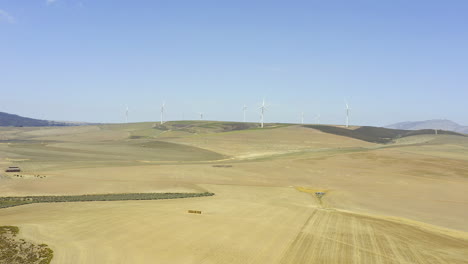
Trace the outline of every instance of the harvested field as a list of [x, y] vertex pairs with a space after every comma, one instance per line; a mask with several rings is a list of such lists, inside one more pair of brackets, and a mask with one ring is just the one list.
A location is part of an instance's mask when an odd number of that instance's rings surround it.
[[248, 159], [267, 158], [273, 155], [295, 153], [305, 151], [314, 151], [326, 149], [331, 149], [361, 147], [373, 146], [374, 144], [357, 140], [352, 138], [343, 137], [325, 133], [315, 130], [298, 126], [282, 126], [275, 128], [225, 132], [226, 133], [206, 134], [202, 134], [190, 137], [162, 138], [160, 140], [188, 145], [209, 150], [239, 159]]
[[[220, 195], [208, 197], [174, 200], [105, 202], [59, 203], [28, 205], [0, 210], [1, 222], [17, 222], [26, 237], [35, 240], [40, 238], [54, 249], [54, 263], [168, 263], [313, 263], [317, 261], [321, 263], [394, 263], [421, 263], [425, 260], [435, 260], [439, 263], [466, 263], [468, 238], [427, 225], [417, 225], [403, 220], [369, 216], [319, 208], [317, 202], [308, 194], [299, 192], [293, 188], [206, 185], [202, 186]], [[201, 211], [202, 215], [186, 213], [194, 208]], [[39, 214], [47, 210], [47, 215]]]
[[[0, 194], [10, 197], [5, 203], [31, 202], [25, 197], [74, 197], [80, 201], [83, 194], [89, 195], [129, 193], [217, 193], [213, 196], [186, 199], [95, 201], [34, 203], [0, 209], [0, 225], [19, 226], [21, 238], [36, 244], [46, 243], [55, 253], [51, 264], [72, 263], [343, 263], [468, 263], [468, 196], [466, 192], [468, 188], [468, 138], [452, 135], [417, 135], [401, 138], [392, 143], [379, 144], [299, 126], [285, 125], [263, 129], [239, 127], [235, 124], [208, 122], [183, 122], [173, 125], [167, 122], [168, 130], [162, 130], [151, 123], [93, 126], [89, 128], [54, 128], [50, 131], [30, 128], [15, 128], [0, 130], [10, 140], [0, 145], [0, 166], [19, 166], [24, 177], [14, 177], [8, 174], [0, 177]], [[47, 176], [42, 178], [27, 175]]]
[[429, 263], [468, 263], [466, 257], [468, 245], [468, 240], [447, 236], [442, 233], [433, 232], [419, 226], [388, 220], [375, 218], [356, 214], [325, 210], [312, 210], [304, 225], [285, 253], [280, 263], [390, 263], [424, 264]]

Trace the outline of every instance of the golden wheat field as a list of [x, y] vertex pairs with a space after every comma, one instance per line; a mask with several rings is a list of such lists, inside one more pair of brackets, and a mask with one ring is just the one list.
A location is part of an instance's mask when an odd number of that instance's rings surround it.
[[[296, 125], [271, 125], [266, 128], [231, 129], [225, 122], [169, 122], [163, 127], [148, 123], [52, 128], [1, 128], [0, 133], [0, 167], [17, 166], [23, 170], [20, 177], [2, 171], [0, 179], [0, 196], [52, 195], [169, 192], [213, 192], [215, 196], [165, 200], [137, 201], [106, 201], [32, 204], [0, 209], [0, 226], [10, 225], [20, 227], [20, 237], [39, 244], [44, 242], [55, 252], [51, 263], [289, 263], [422, 263], [468, 263], [468, 137], [449, 135], [423, 135], [406, 137], [387, 144], [372, 143]], [[188, 214], [187, 210], [200, 210], [202, 214]], [[323, 198], [318, 198], [315, 192], [324, 192]]]

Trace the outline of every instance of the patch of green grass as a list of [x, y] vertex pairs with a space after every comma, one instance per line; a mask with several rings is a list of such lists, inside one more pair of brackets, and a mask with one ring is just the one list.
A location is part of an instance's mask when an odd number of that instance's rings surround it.
[[131, 193], [109, 194], [96, 194], [82, 195], [60, 196], [34, 196], [12, 197], [0, 197], [0, 208], [4, 208], [22, 205], [26, 204], [39, 203], [69, 202], [78, 202], [101, 201], [115, 201], [138, 200], [149, 200], [172, 199], [211, 196], [215, 193], [204, 192], [202, 193]]
[[[260, 129], [260, 125], [258, 123], [246, 122], [234, 122], [212, 121], [172, 121], [162, 124], [164, 125], [157, 124], [153, 127], [156, 129], [163, 130], [174, 130], [185, 131], [185, 132], [202, 134], [207, 133], [218, 133], [235, 131], [255, 129]], [[270, 129], [288, 126], [292, 124], [266, 123], [264, 129]]]
[[0, 226], [0, 235], [3, 235], [7, 233], [11, 233], [13, 235], [17, 235], [19, 232], [19, 228], [15, 226]]
[[255, 127], [249, 129], [251, 130], [259, 130], [274, 129], [286, 127], [293, 125], [294, 124], [280, 123], [265, 123], [263, 128], [259, 127], [261, 126], [257, 126]]
[[[148, 141], [144, 142], [138, 142], [138, 149], [135, 156], [139, 154], [142, 157], [139, 159], [146, 159], [144, 158], [161, 160], [186, 161], [193, 161], [216, 160], [225, 159], [226, 156], [212, 151], [196, 147], [181, 144], [162, 141]], [[132, 146], [136, 146], [133, 143]]]

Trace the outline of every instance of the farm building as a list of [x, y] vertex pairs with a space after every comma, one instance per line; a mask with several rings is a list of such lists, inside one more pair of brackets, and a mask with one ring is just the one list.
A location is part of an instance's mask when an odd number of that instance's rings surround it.
[[9, 167], [4, 171], [7, 172], [21, 172], [21, 169], [18, 167]]

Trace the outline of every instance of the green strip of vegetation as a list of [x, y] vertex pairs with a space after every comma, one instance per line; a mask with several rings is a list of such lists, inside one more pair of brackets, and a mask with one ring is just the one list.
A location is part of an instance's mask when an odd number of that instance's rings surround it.
[[34, 196], [12, 197], [0, 197], [0, 208], [4, 208], [28, 204], [37, 203], [71, 202], [105, 201], [115, 201], [138, 200], [149, 200], [172, 199], [198, 197], [211, 196], [215, 193], [204, 192], [202, 193], [131, 193], [109, 194], [96, 194], [82, 195], [60, 196]]
[[49, 264], [53, 257], [53, 251], [45, 244], [36, 245], [22, 239], [18, 239], [17, 235], [19, 231], [19, 228], [15, 226], [0, 226], [0, 263], [17, 264]]

